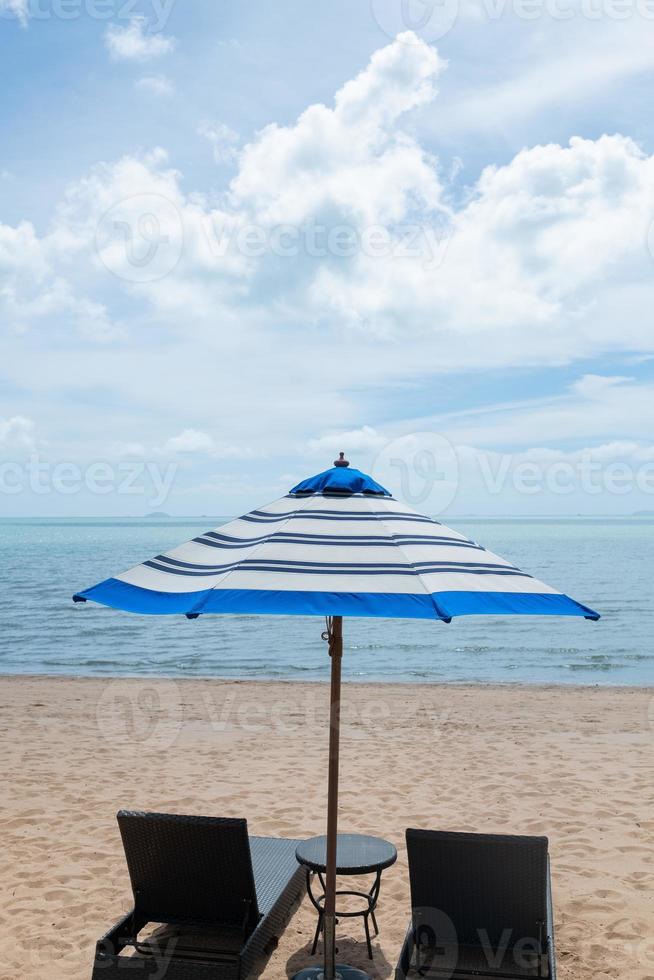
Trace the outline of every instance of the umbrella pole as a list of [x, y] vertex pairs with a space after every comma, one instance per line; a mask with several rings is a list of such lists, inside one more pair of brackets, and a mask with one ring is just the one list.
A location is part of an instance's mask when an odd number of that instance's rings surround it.
[[343, 647], [341, 615], [328, 618], [328, 636], [331, 665], [329, 757], [328, 784], [326, 865], [323, 925], [324, 963], [323, 968], [315, 967], [306, 968], [295, 974], [293, 980], [371, 980], [367, 973], [352, 967], [335, 963], [336, 883], [338, 819], [338, 799], [341, 689], [341, 668]]
[[324, 972], [325, 980], [335, 980], [335, 907], [338, 811], [338, 793], [339, 771], [341, 679], [341, 670], [343, 643], [342, 634], [342, 616], [331, 617], [329, 633], [329, 650], [331, 662], [330, 710], [329, 758], [327, 820], [326, 879], [324, 914]]

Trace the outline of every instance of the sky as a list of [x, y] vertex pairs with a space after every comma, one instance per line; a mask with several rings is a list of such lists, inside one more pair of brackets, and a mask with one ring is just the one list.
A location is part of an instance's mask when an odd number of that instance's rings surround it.
[[304, 477], [328, 467], [339, 450], [416, 509], [443, 515], [625, 515], [654, 510], [654, 122], [650, 108], [654, 57], [654, 0], [335, 0], [330, 4], [157, 0], [0, 0], [0, 516], [233, 515], [276, 498]]

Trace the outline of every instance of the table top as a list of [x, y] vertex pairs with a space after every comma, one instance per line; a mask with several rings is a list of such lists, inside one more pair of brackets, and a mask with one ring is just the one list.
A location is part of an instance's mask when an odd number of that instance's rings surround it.
[[[397, 852], [393, 844], [383, 839], [366, 835], [350, 834], [339, 834], [337, 840], [337, 874], [361, 874], [380, 871], [392, 865], [397, 860]], [[299, 863], [313, 871], [325, 872], [326, 866], [326, 836], [318, 836], [301, 842], [296, 849], [296, 857]]]

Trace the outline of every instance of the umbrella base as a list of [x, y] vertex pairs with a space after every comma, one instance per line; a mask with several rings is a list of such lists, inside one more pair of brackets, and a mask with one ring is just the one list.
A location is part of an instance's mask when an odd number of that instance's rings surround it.
[[[368, 974], [363, 971], [347, 965], [337, 964], [335, 968], [336, 980], [371, 980]], [[295, 974], [292, 980], [324, 980], [324, 968], [321, 966], [306, 968]]]

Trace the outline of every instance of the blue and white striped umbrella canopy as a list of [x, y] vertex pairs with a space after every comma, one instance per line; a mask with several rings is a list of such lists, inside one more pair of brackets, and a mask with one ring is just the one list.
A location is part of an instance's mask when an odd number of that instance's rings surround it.
[[533, 614], [577, 616], [598, 620], [599, 614], [540, 581], [461, 534], [399, 502], [369, 476], [341, 464], [299, 484], [285, 496], [75, 595], [75, 601], [91, 600], [115, 608], [140, 613], [197, 615], [208, 613], [275, 614], [416, 618], [430, 618], [448, 622], [455, 616], [470, 614]]
[[381, 616], [450, 621], [452, 617], [473, 614], [523, 614], [573, 616], [599, 619], [598, 614], [458, 533], [402, 504], [371, 478], [344, 463], [297, 485], [284, 497], [234, 520], [75, 595], [75, 602], [92, 601], [136, 613], [183, 613], [191, 618], [206, 613], [251, 613], [344, 616]]

